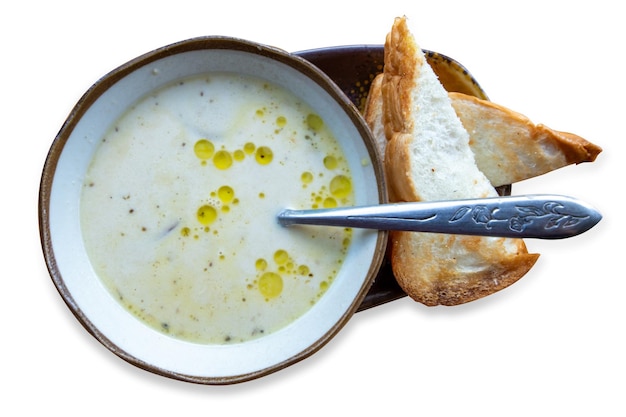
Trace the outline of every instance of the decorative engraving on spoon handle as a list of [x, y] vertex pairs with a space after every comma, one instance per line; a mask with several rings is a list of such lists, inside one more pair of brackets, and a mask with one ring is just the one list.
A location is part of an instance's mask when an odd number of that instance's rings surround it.
[[385, 230], [396, 230], [506, 237], [556, 239], [570, 237], [585, 232], [595, 225], [602, 217], [599, 212], [587, 204], [571, 197], [555, 195], [527, 195], [523, 196], [429, 202], [386, 204], [381, 205], [315, 210], [285, 210], [278, 214], [278, 222], [285, 226], [296, 224], [304, 224], [351, 227]]
[[488, 230], [496, 228], [506, 228], [510, 233], [502, 232], [508, 236], [515, 237], [532, 233], [532, 237], [544, 237], [549, 238], [552, 233], [554, 238], [571, 236], [581, 233], [581, 228], [588, 231], [587, 223], [594, 220], [591, 213], [583, 211], [576, 205], [573, 209], [570, 201], [564, 202], [561, 198], [559, 201], [549, 200], [535, 204], [531, 199], [526, 203], [513, 204], [509, 206], [503, 204], [491, 206], [486, 205], [466, 206], [461, 207], [447, 220], [452, 225], [469, 219], [477, 225]]

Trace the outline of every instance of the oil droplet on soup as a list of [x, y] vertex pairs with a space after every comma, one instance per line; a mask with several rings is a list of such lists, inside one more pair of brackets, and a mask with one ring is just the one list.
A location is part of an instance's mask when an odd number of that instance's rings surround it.
[[330, 287], [350, 247], [352, 230], [340, 228], [312, 228], [304, 234], [278, 226], [274, 214], [286, 206], [302, 209], [355, 204], [348, 160], [322, 118], [308, 105], [284, 89], [253, 77], [222, 73], [187, 78], [150, 93], [114, 122], [106, 133], [89, 166], [81, 198], [81, 225], [89, 258], [98, 276], [120, 304], [150, 328], [174, 338], [202, 344], [240, 343], [278, 331], [305, 314]]
[[330, 155], [329, 155], [324, 158], [323, 162], [325, 167], [329, 170], [333, 170], [337, 168], [338, 164], [337, 160], [334, 156]]
[[304, 185], [311, 183], [313, 180], [313, 175], [312, 173], [307, 171], [301, 174], [301, 179]]
[[267, 261], [264, 259], [259, 258], [255, 263], [256, 269], [262, 271], [264, 271], [267, 267]]
[[323, 200], [323, 207], [326, 208], [336, 208], [337, 206], [337, 202], [334, 198], [330, 197], [327, 198]]
[[200, 223], [204, 225], [210, 225], [216, 220], [217, 216], [217, 211], [214, 206], [207, 205], [203, 205], [198, 209], [197, 214], [197, 218]]
[[285, 126], [287, 123], [287, 119], [283, 116], [279, 116], [276, 120], [276, 125], [281, 128]]
[[309, 270], [308, 266], [304, 265], [300, 265], [298, 268], [298, 274], [305, 276], [309, 275]]
[[344, 175], [337, 175], [331, 180], [330, 187], [330, 191], [333, 196], [339, 199], [347, 198], [352, 192], [352, 184], [350, 178]]
[[216, 152], [213, 160], [214, 164], [218, 169], [225, 170], [231, 167], [232, 163], [233, 163], [233, 159], [229, 151], [223, 150], [219, 150], [221, 151]]
[[254, 143], [248, 142], [244, 144], [243, 150], [246, 154], [250, 155], [255, 152], [256, 147]]
[[272, 272], [266, 272], [260, 277], [258, 285], [260, 293], [267, 299], [271, 299], [279, 296], [283, 289], [283, 281], [280, 275], [276, 273]]
[[266, 165], [272, 162], [273, 156], [273, 152], [269, 147], [265, 146], [260, 146], [262, 147], [257, 148], [255, 157], [257, 162], [262, 165]]
[[218, 189], [218, 190], [217, 194], [222, 203], [227, 204], [232, 202], [234, 198], [234, 190], [229, 186], [223, 186]]
[[287, 263], [289, 259], [289, 255], [286, 251], [281, 249], [281, 250], [276, 251], [274, 254], [274, 260], [278, 265], [282, 265]]
[[238, 149], [233, 152], [233, 156], [234, 160], [240, 162], [244, 160], [245, 156], [245, 154], [243, 150]]
[[214, 147], [213, 143], [206, 139], [200, 139], [195, 143], [194, 148], [195, 155], [200, 159], [204, 160], [209, 159], [213, 156], [214, 152]]
[[311, 113], [307, 115], [306, 122], [309, 128], [313, 130], [313, 131], [317, 131], [321, 130], [324, 124], [322, 118], [316, 114]]

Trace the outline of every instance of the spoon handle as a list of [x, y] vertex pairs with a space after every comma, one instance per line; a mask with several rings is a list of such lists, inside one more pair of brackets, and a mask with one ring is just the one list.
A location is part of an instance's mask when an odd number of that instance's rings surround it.
[[278, 223], [284, 226], [300, 224], [362, 228], [382, 230], [396, 230], [501, 237], [553, 239], [572, 237], [587, 231], [600, 221], [602, 217], [600, 213], [589, 205], [572, 197], [556, 195], [525, 195], [515, 196], [459, 200], [386, 204], [379, 205], [310, 210], [297, 210], [285, 209], [278, 214]]

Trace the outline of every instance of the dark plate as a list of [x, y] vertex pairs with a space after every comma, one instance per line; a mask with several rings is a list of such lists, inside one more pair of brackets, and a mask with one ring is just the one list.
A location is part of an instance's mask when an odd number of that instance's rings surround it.
[[[315, 65], [328, 75], [346, 94], [359, 110], [363, 110], [371, 81], [383, 70], [384, 58], [384, 45], [351, 45], [317, 49], [297, 52], [295, 54], [307, 60]], [[425, 50], [426, 58], [447, 91], [459, 92], [487, 99], [486, 94], [467, 70], [459, 63], [453, 59], [439, 53]], [[393, 274], [389, 260], [385, 260], [370, 290], [358, 310], [360, 311], [392, 301], [407, 296], [398, 285]], [[511, 185], [497, 188], [500, 195], [509, 195], [511, 191]]]

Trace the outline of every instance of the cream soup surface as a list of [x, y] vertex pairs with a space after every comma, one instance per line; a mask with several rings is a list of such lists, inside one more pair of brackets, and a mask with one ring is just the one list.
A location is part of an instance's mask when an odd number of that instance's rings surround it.
[[310, 107], [285, 89], [256, 78], [228, 73], [213, 73], [185, 79], [165, 87], [140, 100], [112, 125], [103, 138], [88, 169], [81, 197], [81, 225], [86, 248], [95, 272], [114, 297], [133, 314], [148, 325], [175, 338], [206, 344], [238, 343], [265, 335], [284, 327], [310, 309], [332, 283], [344, 259], [352, 237], [351, 229], [316, 227], [281, 228], [274, 218], [283, 207], [301, 209], [352, 205], [354, 199], [349, 166], [339, 144], [320, 118]]

